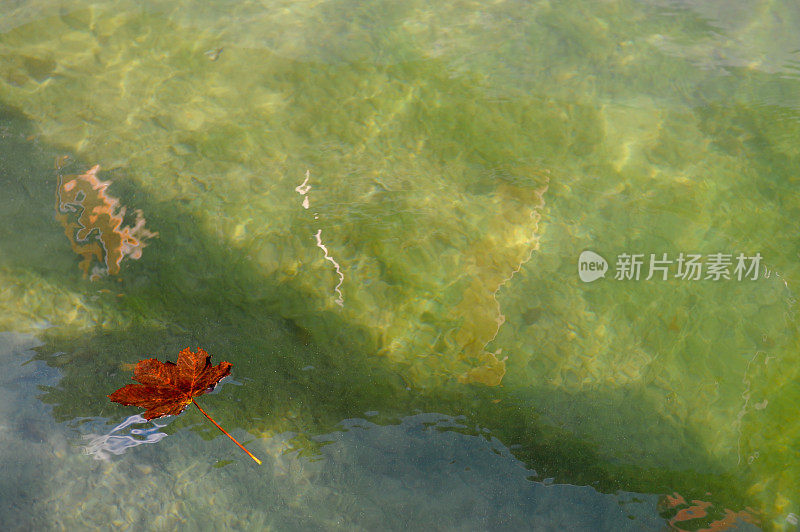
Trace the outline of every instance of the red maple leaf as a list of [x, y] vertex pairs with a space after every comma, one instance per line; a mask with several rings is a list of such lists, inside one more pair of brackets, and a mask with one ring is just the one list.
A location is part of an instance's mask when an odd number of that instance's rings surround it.
[[140, 361], [135, 366], [133, 379], [142, 384], [129, 384], [117, 390], [108, 396], [112, 401], [125, 405], [133, 405], [148, 409], [144, 414], [145, 419], [150, 420], [168, 415], [178, 415], [191, 403], [195, 404], [208, 419], [258, 463], [262, 463], [211, 418], [196, 402], [194, 398], [212, 390], [221, 379], [230, 374], [232, 364], [226, 361], [212, 367], [210, 360], [211, 356], [201, 348], [194, 352], [187, 348], [179, 353], [177, 363], [167, 362], [163, 363], [153, 358]]

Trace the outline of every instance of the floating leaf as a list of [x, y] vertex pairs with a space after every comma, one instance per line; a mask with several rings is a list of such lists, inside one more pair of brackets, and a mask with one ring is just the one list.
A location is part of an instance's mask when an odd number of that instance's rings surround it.
[[255, 461], [261, 465], [260, 460], [253, 455], [209, 416], [193, 398], [212, 390], [221, 379], [230, 374], [232, 364], [226, 361], [212, 367], [210, 360], [211, 356], [201, 348], [194, 352], [187, 348], [179, 353], [177, 363], [167, 362], [163, 363], [153, 358], [140, 361], [135, 366], [133, 379], [142, 384], [128, 384], [108, 396], [112, 401], [125, 405], [133, 405], [145, 408], [144, 418], [150, 420], [168, 415], [178, 415], [192, 402], [206, 417]]

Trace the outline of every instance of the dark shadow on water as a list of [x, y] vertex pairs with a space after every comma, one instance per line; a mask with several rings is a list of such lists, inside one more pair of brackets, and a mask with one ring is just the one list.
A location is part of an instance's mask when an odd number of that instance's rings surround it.
[[[650, 421], [682, 435], [672, 458], [658, 457], [646, 466], [627, 456], [602, 457], [595, 443], [541, 421], [537, 410], [545, 400], [572, 404], [575, 411], [600, 412], [618, 402], [625, 389], [598, 389], [592, 394], [570, 395], [559, 389], [516, 390], [445, 382], [432, 389], [410, 388], [399, 367], [376, 355], [371, 332], [333, 312], [297, 313], [298, 303], [311, 298], [297, 287], [284, 285], [259, 271], [243, 250], [234, 249], [202, 230], [190, 204], [163, 201], [147, 195], [122, 178], [114, 184], [113, 192], [124, 200], [136, 194], [134, 204], [145, 212], [150, 226], [161, 234], [146, 247], [143, 260], [126, 262], [121, 276], [93, 282], [82, 279], [73, 253], [52, 213], [55, 184], [54, 158], [65, 152], [27, 139], [32, 129], [21, 112], [0, 108], [0, 164], [0, 180], [11, 208], [2, 210], [0, 249], [14, 251], [0, 256], [0, 265], [11, 275], [39, 279], [73, 293], [91, 296], [110, 318], [92, 330], [72, 330], [67, 326], [52, 327], [39, 335], [46, 344], [38, 349], [38, 357], [64, 374], [58, 385], [44, 389], [40, 400], [53, 406], [53, 417], [62, 423], [92, 416], [121, 420], [135, 410], [112, 404], [105, 395], [130, 381], [131, 372], [122, 366], [150, 356], [173, 359], [181, 348], [201, 346], [220, 360], [233, 362], [233, 383], [222, 386], [218, 394], [202, 402], [228, 430], [240, 428], [256, 436], [287, 431], [298, 432], [297, 445], [313, 451], [312, 436], [333, 431], [342, 419], [361, 417], [368, 411], [381, 412], [372, 422], [391, 423], [418, 411], [464, 416], [474, 435], [487, 428], [537, 474], [532, 480], [552, 478], [555, 482], [590, 486], [602, 492], [680, 493], [688, 500], [712, 497], [716, 506], [739, 509], [751, 503], [744, 494], [741, 480], [719, 473], [723, 469], [699, 446], [687, 446], [686, 428], [653, 414]], [[218, 434], [201, 421], [200, 413], [189, 411], [164, 430], [173, 431], [189, 425], [210, 439]], [[68, 170], [71, 174], [86, 169], [93, 161], [78, 161]], [[41, 250], [45, 248], [52, 260], [40, 262]]]

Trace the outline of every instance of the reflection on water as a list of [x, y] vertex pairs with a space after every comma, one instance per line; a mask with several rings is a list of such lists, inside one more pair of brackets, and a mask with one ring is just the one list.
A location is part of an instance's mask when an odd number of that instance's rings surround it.
[[679, 532], [685, 532], [699, 530], [701, 526], [703, 531], [712, 532], [727, 530], [734, 528], [738, 530], [756, 530], [761, 521], [755, 516], [758, 512], [751, 508], [735, 512], [729, 509], [721, 510], [713, 507], [712, 503], [700, 500], [692, 500], [689, 504], [678, 492], [671, 495], [665, 495], [659, 503], [663, 508], [661, 513], [667, 517], [670, 529]]
[[370, 506], [377, 503], [389, 523], [406, 528], [492, 530], [658, 530], [662, 524], [654, 514], [656, 496], [619, 492], [612, 495], [602, 494], [591, 488], [554, 483], [552, 479], [533, 481], [538, 475], [515, 458], [510, 450], [487, 429], [480, 430], [478, 435], [467, 435], [466, 419], [433, 413], [421, 413], [403, 418], [396, 424], [382, 426], [361, 418], [342, 420], [341, 430], [315, 437], [322, 444], [320, 455], [323, 461], [311, 475], [315, 485], [333, 485], [329, 480], [341, 481], [340, 488], [371, 516]]
[[[138, 446], [147, 443], [155, 443], [166, 437], [166, 433], [158, 432], [159, 429], [165, 427], [166, 423], [160, 424], [155, 420], [149, 422], [142, 416], [137, 414], [129, 417], [125, 421], [111, 429], [107, 434], [100, 435], [94, 434], [87, 434], [82, 437], [89, 441], [84, 448], [84, 453], [92, 455], [98, 460], [108, 460], [111, 454], [118, 455], [122, 454], [129, 448]], [[140, 424], [149, 424], [153, 423], [152, 427], [131, 429], [128, 434], [118, 434], [131, 425]]]
[[[341, 289], [344, 279], [344, 275], [340, 265], [329, 253], [328, 249], [324, 244], [322, 238], [322, 229], [318, 229], [314, 236], [317, 247], [323, 251], [325, 260], [331, 262], [334, 266], [338, 281], [337, 285], [333, 288], [337, 296], [334, 301], [338, 306], [343, 306], [344, 302], [344, 298]], [[305, 179], [302, 184], [298, 185], [295, 189], [303, 198], [302, 207], [307, 210], [310, 208], [309, 193], [312, 187], [309, 182], [310, 178], [310, 172], [306, 171]], [[319, 214], [314, 212], [314, 220], [319, 220]]]
[[[56, 196], [56, 218], [62, 225], [74, 252], [82, 257], [80, 266], [85, 278], [94, 259], [104, 266], [95, 266], [92, 270], [91, 279], [95, 280], [106, 274], [115, 275], [119, 273], [121, 263], [124, 258], [139, 259], [148, 239], [159, 235], [144, 228], [145, 220], [141, 210], [135, 210], [135, 220], [132, 226], [122, 226], [127, 207], [120, 205], [119, 199], [107, 195], [106, 190], [111, 183], [100, 181], [97, 176], [100, 166], [96, 165], [83, 174], [77, 175], [59, 175]], [[57, 168], [61, 166], [57, 160]]]

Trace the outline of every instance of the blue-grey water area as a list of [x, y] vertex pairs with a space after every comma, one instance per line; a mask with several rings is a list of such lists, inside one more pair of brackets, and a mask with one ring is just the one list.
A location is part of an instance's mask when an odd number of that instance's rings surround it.
[[[2, 530], [395, 530], [797, 530], [800, 519], [800, 346], [797, 292], [800, 286], [800, 6], [795, 1], [715, 0], [420, 2], [330, 0], [4, 1], [0, 5], [0, 522]], [[264, 463], [257, 465], [191, 405], [183, 414], [146, 421], [140, 408], [112, 403], [107, 396], [129, 382], [140, 359], [172, 360], [187, 346], [233, 364], [231, 375], [196, 402]]]

